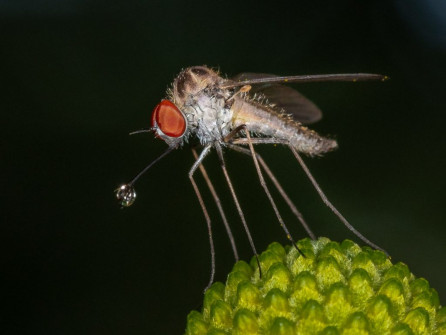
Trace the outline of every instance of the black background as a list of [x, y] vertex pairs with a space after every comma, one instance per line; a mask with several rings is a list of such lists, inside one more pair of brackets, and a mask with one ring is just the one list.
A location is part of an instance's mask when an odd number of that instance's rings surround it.
[[[371, 72], [389, 75], [391, 80], [384, 83], [326, 83], [299, 85], [298, 89], [324, 110], [324, 119], [313, 127], [322, 134], [336, 135], [341, 149], [320, 159], [305, 159], [329, 198], [353, 224], [371, 240], [388, 250], [394, 262], [405, 261], [416, 275], [427, 278], [445, 303], [446, 295], [446, 276], [445, 163], [446, 143], [444, 139], [445, 114], [446, 34], [444, 5], [439, 1], [404, 1], [268, 2], [188, 1], [48, 1], [4, 1], [0, 3], [1, 81], [2, 253], [2, 304], [7, 310], [0, 316], [4, 334], [44, 333], [49, 334], [178, 334], [184, 330], [187, 312], [200, 306], [202, 291], [209, 278], [210, 260], [205, 222], [186, 173], [194, 161], [188, 147], [176, 151], [155, 166], [137, 185], [138, 200], [130, 209], [120, 210], [112, 190], [130, 179], [167, 147], [150, 134], [129, 137], [128, 132], [148, 126], [152, 108], [164, 97], [165, 90], [182, 67], [206, 64], [220, 69], [231, 76], [244, 71], [283, 74]], [[288, 150], [280, 147], [258, 147], [318, 235], [340, 240], [353, 237], [322, 203]], [[259, 251], [273, 241], [287, 242], [260, 187], [250, 158], [229, 151], [226, 155], [228, 167]], [[253, 256], [213, 153], [205, 162], [223, 201], [243, 259]], [[217, 252], [217, 280], [224, 280], [234, 261], [216, 208], [209, 198], [208, 206], [213, 219]], [[306, 236], [275, 192], [281, 209], [296, 239]]]

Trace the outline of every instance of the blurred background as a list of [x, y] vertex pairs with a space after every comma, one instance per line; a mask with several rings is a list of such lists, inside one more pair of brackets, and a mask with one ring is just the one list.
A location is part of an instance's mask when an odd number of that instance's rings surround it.
[[[186, 174], [194, 161], [189, 147], [174, 152], [153, 167], [137, 185], [138, 199], [130, 209], [120, 210], [112, 190], [132, 177], [166, 149], [166, 144], [149, 134], [128, 136], [129, 132], [149, 126], [150, 114], [177, 73], [184, 67], [207, 64], [230, 76], [247, 71], [286, 75], [299, 74], [366, 72], [387, 74], [391, 81], [360, 83], [314, 83], [294, 86], [323, 109], [324, 119], [312, 127], [322, 134], [336, 136], [340, 149], [321, 158], [305, 160], [330, 199], [358, 230], [389, 252], [394, 262], [405, 261], [416, 275], [427, 278], [446, 304], [445, 138], [446, 104], [446, 6], [442, 0], [309, 2], [181, 1], [4, 0], [0, 2], [0, 81], [2, 197], [1, 224], [2, 303], [8, 310], [0, 316], [3, 334], [148, 334], [178, 334], [184, 331], [187, 312], [198, 308], [210, 273], [210, 256], [205, 221]], [[323, 204], [287, 148], [267, 146], [258, 148], [318, 236], [326, 236], [334, 240], [356, 239]], [[261, 189], [250, 157], [227, 151], [226, 162], [259, 251], [273, 241], [287, 242]], [[232, 225], [242, 259], [250, 260], [252, 253], [213, 152], [205, 162]], [[218, 213], [201, 177], [197, 177], [213, 220], [217, 256], [217, 280], [223, 281], [233, 264], [232, 252]], [[296, 240], [306, 235], [277, 193], [273, 193]]]

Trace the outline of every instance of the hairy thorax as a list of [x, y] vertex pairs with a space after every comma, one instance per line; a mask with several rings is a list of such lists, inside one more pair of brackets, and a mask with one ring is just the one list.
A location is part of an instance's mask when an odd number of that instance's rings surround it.
[[232, 113], [230, 109], [226, 104], [231, 95], [230, 91], [219, 87], [223, 79], [214, 71], [206, 67], [200, 66], [195, 67], [187, 68], [178, 75], [173, 84], [172, 90], [169, 94], [170, 98], [181, 111], [185, 114], [188, 125], [188, 133], [183, 137], [186, 139], [194, 133], [203, 145], [220, 140], [230, 132], [231, 126]]
[[232, 127], [232, 113], [230, 109], [225, 106], [227, 100], [225, 97], [216, 95], [210, 95], [203, 90], [196, 95], [190, 96], [183, 106], [182, 110], [185, 114], [187, 119], [190, 131], [195, 134], [203, 145], [213, 142], [222, 140], [230, 131]]

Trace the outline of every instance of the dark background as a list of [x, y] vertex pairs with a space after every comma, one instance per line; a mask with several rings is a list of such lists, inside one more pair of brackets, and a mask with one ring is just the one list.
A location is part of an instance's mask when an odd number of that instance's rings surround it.
[[[219, 2], [155, 1], [0, 1], [1, 148], [2, 186], [1, 232], [2, 304], [7, 310], [0, 315], [3, 334], [178, 334], [184, 330], [187, 312], [200, 306], [202, 291], [209, 278], [210, 260], [205, 222], [186, 173], [194, 161], [189, 149], [178, 150], [156, 165], [137, 185], [138, 201], [130, 209], [120, 210], [112, 192], [165, 150], [166, 144], [149, 134], [128, 137], [128, 132], [149, 126], [150, 112], [163, 96], [167, 87], [182, 67], [206, 64], [220, 69], [231, 76], [244, 71], [283, 74], [373, 72], [389, 75], [391, 80], [384, 83], [323, 83], [297, 86], [324, 111], [324, 119], [313, 127], [319, 132], [336, 136], [341, 149], [320, 159], [305, 159], [329, 198], [360, 231], [391, 254], [393, 261], [405, 261], [417, 276], [426, 277], [446, 302], [445, 152], [444, 127], [446, 119], [446, 9], [441, 0], [398, 1], [274, 2], [225, 1]], [[320, 200], [289, 151], [280, 147], [258, 147], [318, 235], [340, 240], [353, 237]], [[227, 163], [259, 251], [273, 241], [287, 242], [260, 187], [250, 158], [227, 152]], [[253, 256], [213, 153], [205, 162], [223, 201], [243, 259]], [[214, 203], [207, 201], [214, 224], [217, 259], [217, 280], [224, 280], [233, 263], [231, 250]], [[306, 236], [275, 192], [284, 216], [297, 239]]]

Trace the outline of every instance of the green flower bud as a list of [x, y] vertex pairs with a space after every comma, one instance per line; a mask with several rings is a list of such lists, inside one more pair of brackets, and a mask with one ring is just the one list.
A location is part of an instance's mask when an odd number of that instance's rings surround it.
[[415, 277], [404, 263], [393, 264], [384, 253], [365, 247], [361, 248], [352, 241], [347, 240], [339, 244], [323, 237], [315, 241], [305, 239], [298, 242], [298, 246], [306, 256], [304, 258], [294, 247], [288, 246], [284, 248], [278, 243], [272, 243], [259, 257], [263, 275], [261, 279], [255, 258], [248, 264], [242, 261], [236, 263], [225, 284], [216, 282], [205, 292], [202, 312], [193, 311], [188, 315], [185, 335], [205, 335], [218, 334], [249, 335], [259, 334], [282, 335], [314, 334], [321, 335], [359, 335], [373, 334], [406, 335], [425, 334], [446, 335], [446, 308], [441, 308], [437, 292], [431, 288], [425, 279]]

